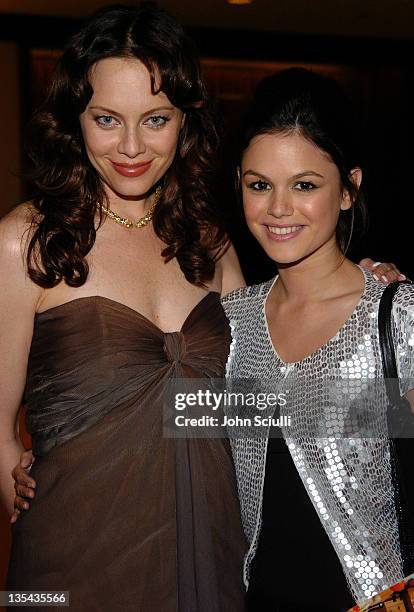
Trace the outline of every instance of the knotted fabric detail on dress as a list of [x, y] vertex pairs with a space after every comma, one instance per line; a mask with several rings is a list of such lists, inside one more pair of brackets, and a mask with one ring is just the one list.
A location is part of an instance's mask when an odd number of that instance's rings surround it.
[[186, 353], [186, 345], [185, 338], [183, 333], [179, 331], [180, 332], [169, 332], [164, 334], [164, 342], [163, 349], [166, 356], [169, 362], [173, 363], [182, 361], [182, 360]]
[[190, 311], [179, 332], [165, 334], [157, 325], [130, 307], [101, 296], [81, 297], [36, 315], [29, 361], [26, 389], [27, 423], [36, 457], [31, 473], [37, 482], [36, 497], [30, 510], [13, 525], [13, 543], [7, 583], [11, 590], [70, 590], [70, 612], [161, 610], [165, 612], [243, 612], [242, 561], [246, 547], [242, 529], [229, 441], [225, 439], [175, 439], [164, 436], [163, 406], [167, 385], [182, 378], [222, 378], [230, 344], [230, 329], [217, 292], [209, 292]]

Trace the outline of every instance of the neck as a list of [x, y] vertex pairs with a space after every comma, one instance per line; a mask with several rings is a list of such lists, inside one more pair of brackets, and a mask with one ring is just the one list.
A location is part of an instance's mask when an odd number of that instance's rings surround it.
[[293, 264], [278, 264], [279, 278], [275, 290], [280, 300], [296, 303], [318, 302], [353, 289], [354, 285], [360, 280], [360, 272], [354, 264], [344, 257], [335, 241], [334, 243], [325, 245], [315, 253]]

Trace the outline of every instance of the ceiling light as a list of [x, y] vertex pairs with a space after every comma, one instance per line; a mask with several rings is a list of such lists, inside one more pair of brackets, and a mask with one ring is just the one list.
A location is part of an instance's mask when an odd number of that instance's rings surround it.
[[238, 5], [242, 5], [251, 4], [253, 0], [228, 0], [226, 1], [230, 4]]

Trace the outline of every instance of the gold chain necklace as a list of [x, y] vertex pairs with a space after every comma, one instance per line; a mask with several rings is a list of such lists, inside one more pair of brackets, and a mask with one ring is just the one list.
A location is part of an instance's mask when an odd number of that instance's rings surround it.
[[152, 219], [155, 208], [160, 198], [162, 190], [161, 185], [156, 190], [154, 196], [154, 200], [150, 208], [146, 214], [141, 218], [135, 222], [130, 219], [126, 217], [122, 217], [110, 209], [102, 205], [102, 210], [108, 217], [112, 219], [117, 223], [127, 228], [138, 228], [146, 226]]

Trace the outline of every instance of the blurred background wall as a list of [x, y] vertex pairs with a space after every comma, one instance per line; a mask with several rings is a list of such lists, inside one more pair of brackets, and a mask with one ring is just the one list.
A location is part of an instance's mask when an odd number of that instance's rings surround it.
[[[414, 168], [414, 133], [412, 104], [414, 87], [414, 3], [402, 0], [255, 0], [245, 5], [230, 4], [225, 0], [160, 0], [159, 4], [176, 15], [195, 39], [202, 57], [203, 70], [211, 94], [216, 102], [224, 132], [222, 173], [219, 196], [229, 212], [229, 226], [249, 282], [258, 282], [271, 276], [273, 268], [245, 231], [238, 203], [233, 193], [233, 171], [234, 145], [238, 120], [256, 84], [263, 76], [290, 66], [304, 66], [338, 78], [356, 105], [363, 121], [364, 165], [364, 184], [370, 211], [370, 229], [362, 244], [353, 249], [355, 259], [363, 255], [397, 263], [404, 272], [414, 277], [414, 265], [411, 253], [412, 233], [411, 213], [414, 207], [414, 191], [411, 187]], [[16, 203], [30, 197], [30, 190], [21, 174], [25, 164], [23, 145], [25, 126], [32, 112], [41, 101], [57, 58], [68, 37], [77, 29], [86, 15], [109, 2], [98, 0], [0, 0], [0, 215], [4, 214]], [[0, 589], [5, 575], [9, 543], [9, 529], [5, 517], [0, 516]]]
[[21, 182], [18, 175], [21, 157], [21, 124], [20, 103], [18, 46], [13, 42], [0, 41], [0, 82], [1, 86], [0, 105], [1, 128], [2, 134], [0, 141], [0, 184], [1, 188], [0, 207], [0, 213], [8, 209], [15, 204], [20, 201], [22, 195]]

